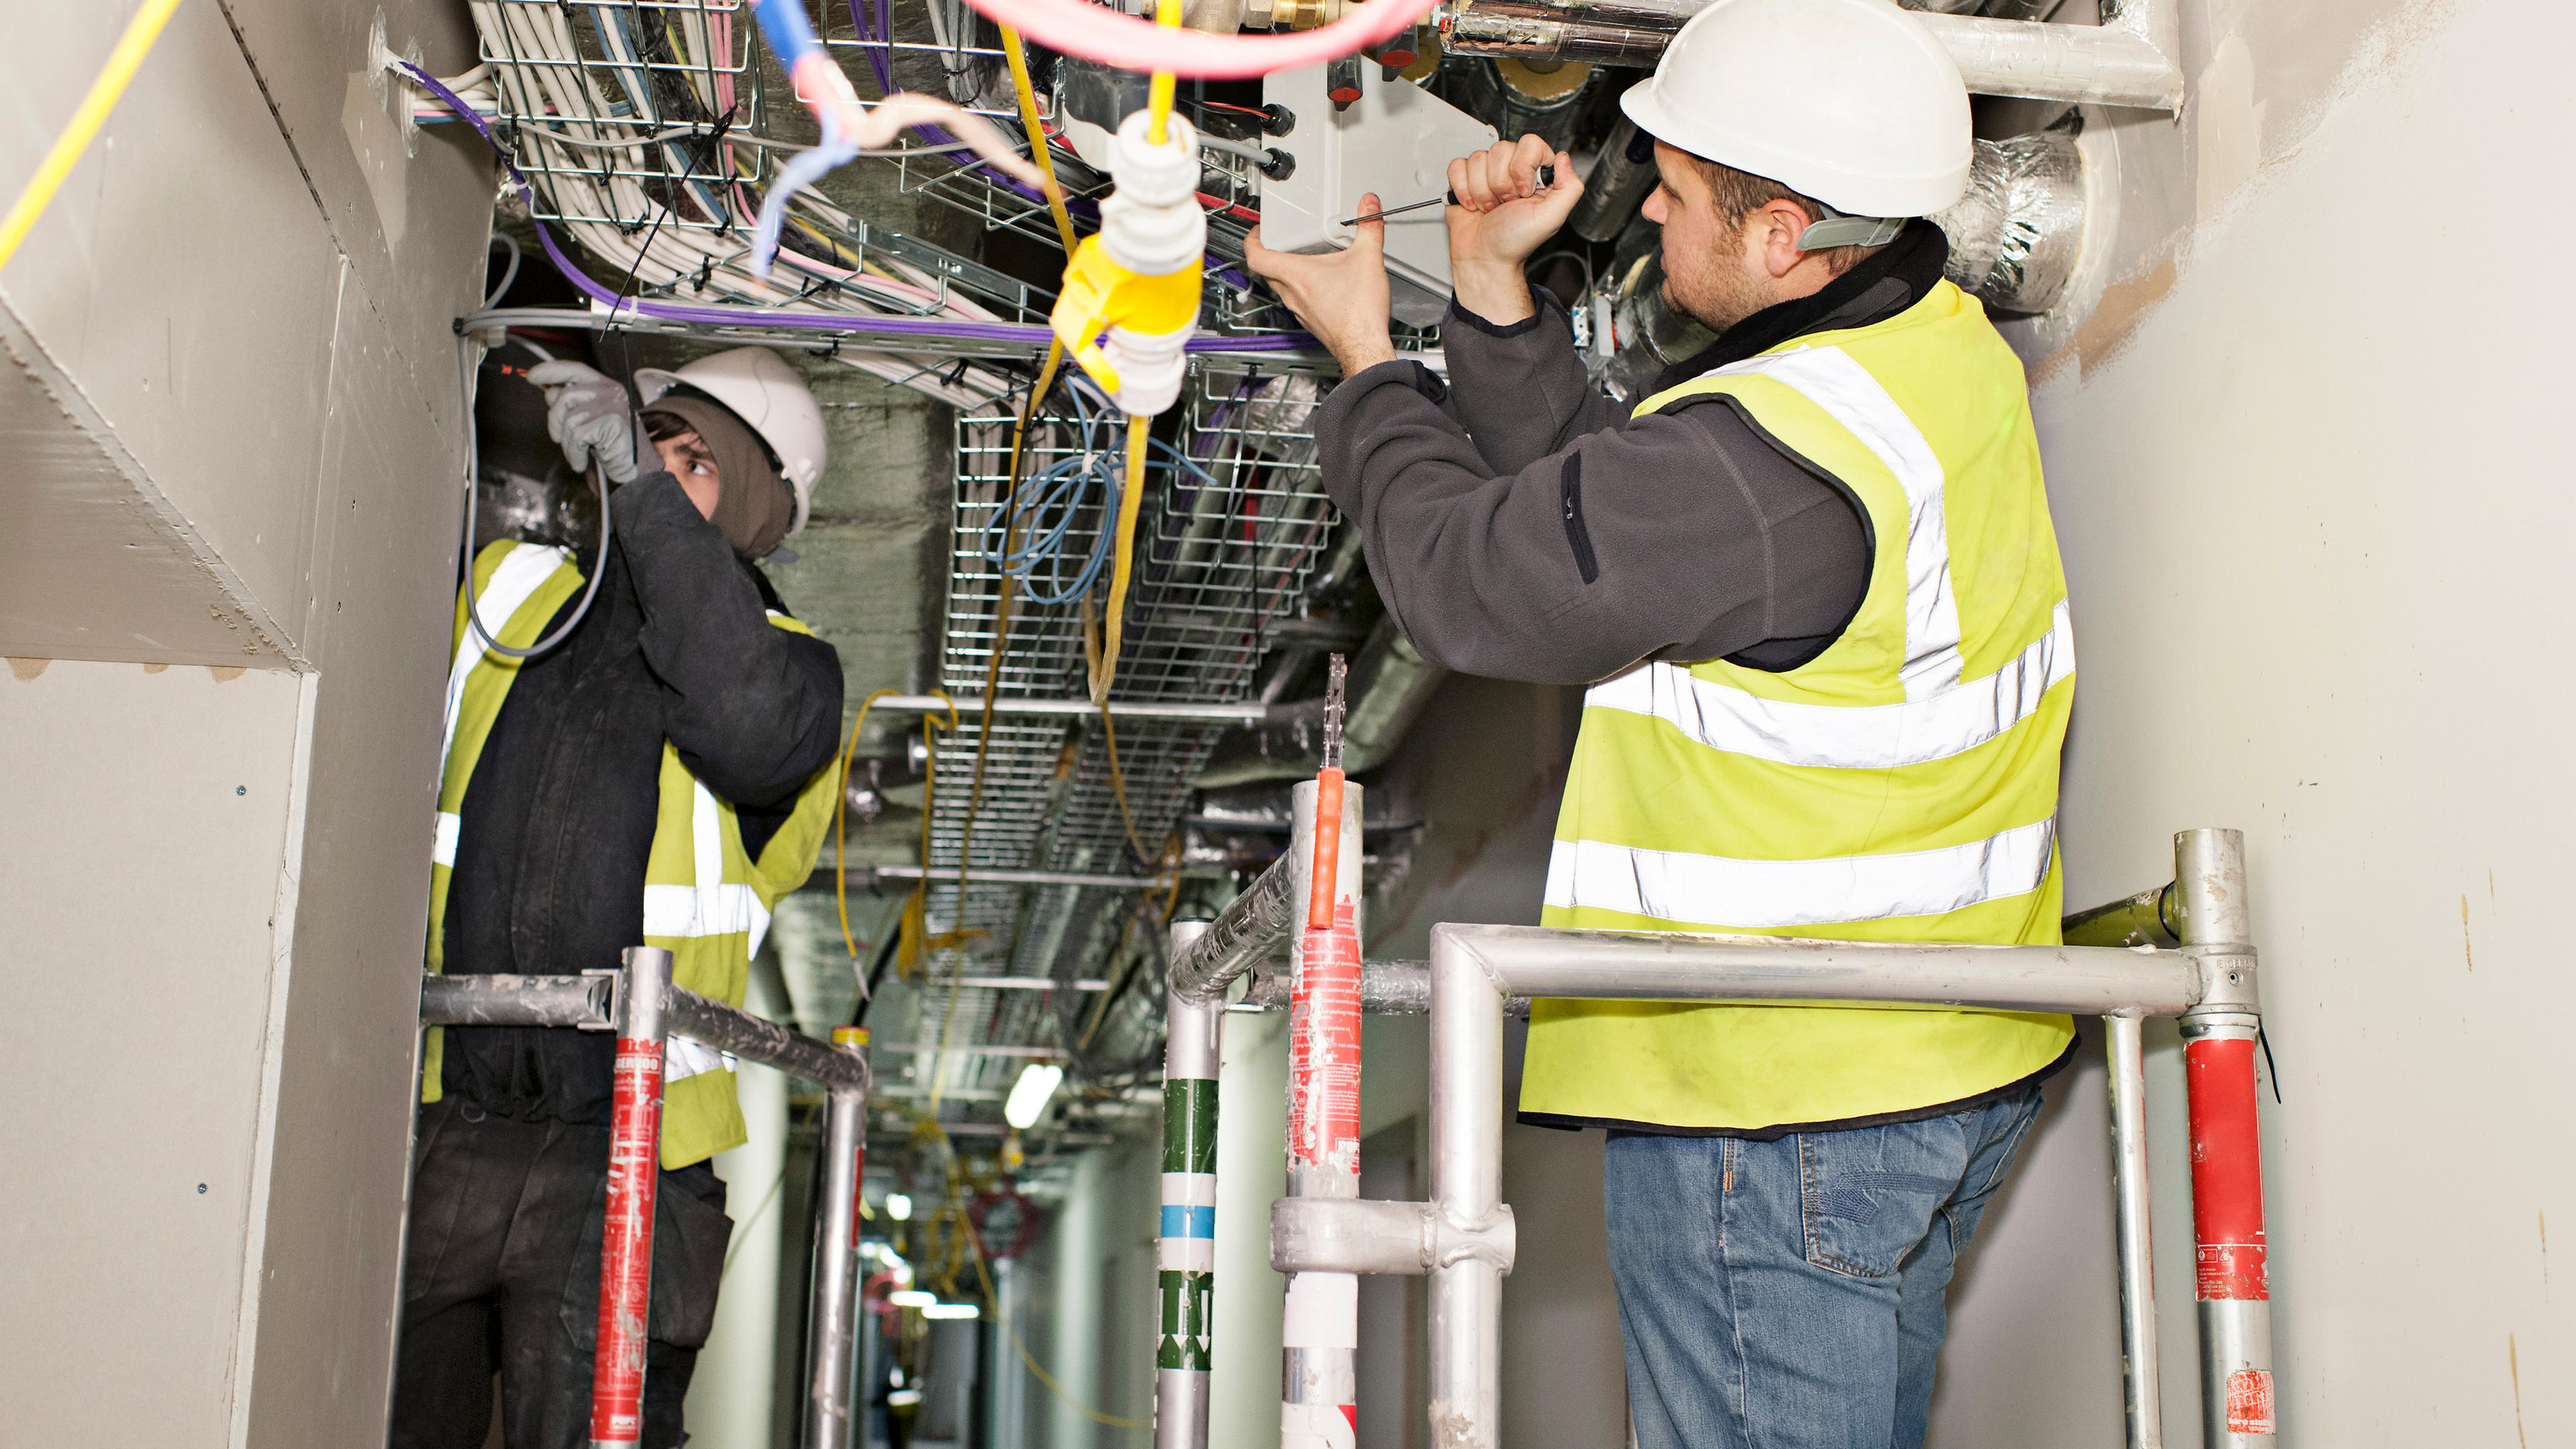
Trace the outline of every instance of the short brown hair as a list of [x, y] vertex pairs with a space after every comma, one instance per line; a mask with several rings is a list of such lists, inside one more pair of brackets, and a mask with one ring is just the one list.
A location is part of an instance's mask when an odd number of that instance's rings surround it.
[[[1802, 208], [1811, 223], [1838, 214], [1823, 204], [1778, 182], [1697, 156], [1690, 157], [1711, 189], [1714, 203], [1731, 230], [1739, 230], [1746, 216], [1776, 200], [1787, 200]], [[1824, 257], [1831, 273], [1839, 277], [1877, 247], [1849, 245], [1822, 249], [1817, 254]]]

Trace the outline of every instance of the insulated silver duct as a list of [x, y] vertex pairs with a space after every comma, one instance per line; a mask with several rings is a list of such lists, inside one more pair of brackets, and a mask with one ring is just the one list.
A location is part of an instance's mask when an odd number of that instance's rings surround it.
[[[2055, 129], [1996, 141], [1977, 141], [1968, 193], [1959, 204], [1933, 217], [1951, 241], [1945, 275], [1999, 312], [2039, 314], [2055, 306], [2067, 289], [2081, 255], [2086, 215], [2084, 166], [2072, 129]], [[1667, 366], [1695, 355], [1715, 340], [1714, 333], [1663, 301], [1660, 251], [1642, 256], [1591, 301], [1597, 318], [1606, 312], [1611, 337], [1593, 365], [1594, 379], [1613, 396], [1630, 403], [1643, 395]]]
[[1618, 238], [1658, 180], [1652, 140], [1623, 115], [1604, 141], [1594, 167], [1567, 223], [1577, 236], [1598, 244]]
[[2031, 21], [2045, 20], [2059, 5], [2062, 0], [1897, 0], [1901, 7], [1908, 9], [1960, 15], [1980, 15], [1995, 18]]
[[1659, 249], [1639, 258], [1613, 287], [1595, 295], [1594, 309], [1607, 312], [1611, 336], [1607, 353], [1596, 353], [1594, 380], [1624, 404], [1642, 399], [1665, 368], [1699, 353], [1716, 340], [1716, 334], [1685, 313], [1665, 302], [1662, 291], [1664, 276]]
[[[2054, 12], [2049, 0], [1992, 0], [1983, 14], [1968, 14], [1946, 1], [1921, 13], [1920, 24], [1956, 60], [1971, 93], [2178, 110], [2184, 93], [2173, 14], [2180, 0], [2095, 0], [2103, 19], [2099, 26], [2044, 23], [2023, 17]], [[1431, 17], [1448, 53], [1651, 68], [1681, 25], [1705, 6], [1707, 0], [1441, 0]]]
[[2044, 313], [2057, 303], [2073, 274], [2082, 248], [2086, 208], [2084, 168], [2074, 132], [2060, 129], [1977, 143], [1968, 192], [1960, 203], [1934, 217], [1949, 237], [1952, 249], [1945, 270], [1950, 279], [1998, 310], [2026, 314]]
[[[1675, 30], [1697, 10], [1702, 0], [1622, 0], [1616, 7], [1548, 5], [1539, 0], [1471, 0], [1462, 4], [1445, 4], [1433, 15], [1446, 53], [1543, 61], [1579, 61], [1593, 64], [1644, 68], [1654, 66]], [[1596, 18], [1598, 12], [1612, 8], [1633, 17], [1616, 20]]]

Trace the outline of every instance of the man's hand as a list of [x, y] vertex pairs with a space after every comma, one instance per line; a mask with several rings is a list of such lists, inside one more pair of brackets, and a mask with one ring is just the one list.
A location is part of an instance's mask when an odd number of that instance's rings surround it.
[[528, 380], [548, 393], [547, 430], [576, 472], [585, 471], [595, 459], [603, 476], [612, 484], [630, 483], [638, 474], [638, 459], [656, 456], [624, 386], [578, 361], [558, 360], [540, 364], [528, 371]]
[[[1558, 232], [1584, 191], [1569, 154], [1552, 152], [1538, 135], [1525, 135], [1515, 142], [1505, 142], [1449, 163], [1448, 183], [1458, 202], [1446, 210], [1454, 289], [1459, 306], [1490, 322], [1509, 325], [1535, 314], [1523, 267], [1531, 254]], [[1555, 184], [1541, 192], [1537, 168], [1551, 162], [1555, 165]]]
[[[1257, 226], [1245, 241], [1246, 262], [1251, 271], [1267, 280], [1304, 326], [1332, 353], [1346, 377], [1395, 357], [1389, 334], [1390, 286], [1384, 263], [1384, 222], [1368, 221], [1356, 226], [1352, 244], [1343, 252], [1309, 255], [1274, 251], [1264, 246]], [[1381, 209], [1374, 193], [1360, 197], [1358, 214], [1366, 216]]]

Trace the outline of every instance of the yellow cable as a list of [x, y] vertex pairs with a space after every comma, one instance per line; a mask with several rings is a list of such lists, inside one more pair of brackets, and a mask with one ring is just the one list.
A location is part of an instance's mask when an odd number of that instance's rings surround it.
[[[926, 941], [926, 896], [929, 883], [926, 878], [918, 882], [905, 901], [896, 960], [899, 971], [909, 980], [925, 952], [940, 945], [946, 937]], [[943, 691], [933, 689], [930, 693], [947, 706], [947, 721], [943, 727], [934, 714], [924, 714], [922, 725], [925, 753], [924, 792], [922, 809], [921, 858], [925, 869], [931, 864], [931, 827], [935, 786], [935, 728], [957, 729], [958, 721], [953, 700]]]
[[[1149, 119], [1148, 140], [1158, 146], [1166, 143], [1169, 137], [1168, 123], [1175, 101], [1176, 77], [1172, 71], [1157, 70], [1151, 74], [1149, 94]], [[1182, 20], [1182, 0], [1158, 0], [1157, 25], [1169, 28], [1179, 28]]]
[[1043, 176], [1043, 189], [1064, 250], [1069, 258], [1079, 244], [1053, 163], [1049, 143], [1041, 121], [1021, 39], [1015, 28], [1003, 24], [999, 28], [1024, 127], [1031, 146], [1032, 158]]
[[1115, 552], [1104, 626], [1105, 634], [1101, 657], [1093, 674], [1091, 694], [1094, 703], [1105, 707], [1118, 665], [1123, 635], [1123, 619], [1132, 578], [1135, 528], [1141, 512], [1152, 417], [1130, 414], [1128, 420], [1124, 482], [1115, 527]]
[[21, 191], [0, 226], [0, 267], [5, 267], [107, 119], [181, 0], [146, 0], [131, 20], [70, 120]]
[[[863, 699], [840, 759], [840, 807], [835, 810], [835, 894], [841, 932], [850, 958], [855, 963], [859, 952], [849, 923], [846, 894], [847, 880], [846, 839], [847, 794], [849, 773], [858, 740], [869, 710], [877, 700], [898, 691], [889, 688], [873, 691]], [[866, 986], [862, 980], [862, 994]]]

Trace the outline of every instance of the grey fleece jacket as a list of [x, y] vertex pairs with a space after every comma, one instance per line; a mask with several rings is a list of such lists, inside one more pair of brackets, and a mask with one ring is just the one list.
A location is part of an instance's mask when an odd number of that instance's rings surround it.
[[[1443, 326], [1449, 382], [1406, 360], [1375, 365], [1339, 384], [1316, 414], [1323, 483], [1342, 511], [1359, 522], [1371, 574], [1400, 627], [1428, 659], [1465, 673], [1559, 685], [1589, 684], [1645, 659], [1733, 661], [1783, 671], [1820, 655], [1850, 621], [1868, 584], [1873, 546], [1865, 516], [1841, 486], [1777, 449], [1724, 399], [1691, 402], [1639, 419], [1589, 385], [1562, 305], [1540, 289], [1537, 316], [1500, 327], [1453, 306]], [[1874, 323], [1912, 304], [1915, 289], [1855, 275], [1809, 305], [1783, 304], [1729, 332], [1712, 354], [1746, 331], [1793, 334]]]

